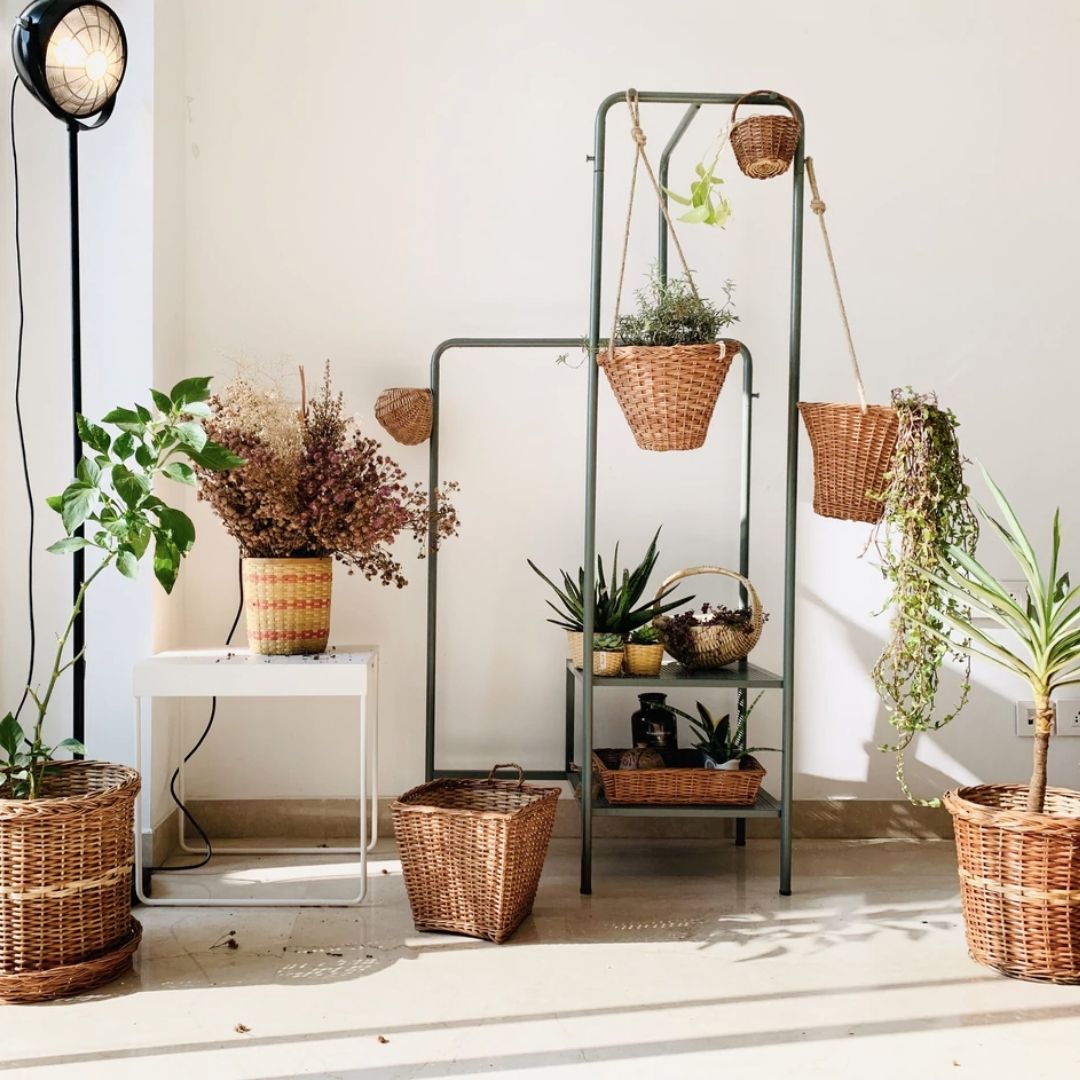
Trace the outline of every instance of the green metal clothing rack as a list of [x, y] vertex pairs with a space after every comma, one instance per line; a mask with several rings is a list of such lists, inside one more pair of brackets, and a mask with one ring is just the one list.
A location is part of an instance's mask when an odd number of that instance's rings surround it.
[[[745, 844], [745, 819], [755, 816], [780, 819], [779, 892], [791, 894], [794, 650], [799, 381], [800, 377], [805, 122], [798, 106], [785, 100], [800, 121], [801, 132], [792, 166], [792, 214], [785, 515], [783, 656], [781, 674], [774, 673], [744, 661], [717, 671], [688, 673], [671, 663], [658, 678], [598, 677], [592, 673], [593, 608], [584, 605], [584, 668], [578, 672], [568, 660], [566, 671], [565, 759], [559, 769], [529, 771], [530, 778], [567, 780], [579, 788], [581, 796], [581, 893], [592, 892], [592, 824], [594, 815], [663, 816], [716, 816], [736, 819], [736, 844]], [[596, 690], [619, 687], [736, 689], [739, 714], [745, 715], [748, 689], [778, 690], [782, 700], [781, 792], [778, 800], [763, 791], [753, 807], [693, 806], [617, 806], [591, 799], [594, 702]], [[592, 596], [595, 583], [596, 545], [597, 425], [605, 163], [608, 112], [627, 98], [625, 90], [607, 96], [597, 110], [593, 156], [593, 196], [585, 489], [584, 596]], [[429, 449], [429, 497], [433, 497], [439, 481], [440, 380], [442, 360], [452, 350], [483, 348], [572, 348], [580, 338], [507, 338], [455, 338], [442, 342], [432, 354], [430, 382], [433, 418]], [[487, 770], [443, 770], [435, 767], [438, 585], [438, 557], [434, 519], [429, 532], [425, 775], [428, 780], [444, 775], [487, 776]], [[747, 347], [739, 345], [743, 364], [740, 517], [740, 574], [749, 577], [751, 446], [753, 402], [753, 360]], [[731, 93], [689, 93], [638, 91], [637, 101], [688, 106], [663, 150], [658, 169], [660, 184], [666, 188], [671, 154], [703, 105], [733, 105], [742, 95]], [[658, 266], [661, 277], [666, 279], [668, 233], [662, 210], [659, 215]], [[762, 93], [744, 99], [745, 104], [780, 105], [778, 94]], [[576, 725], [577, 693], [581, 694], [581, 726]], [[570, 768], [580, 753], [580, 771]]]

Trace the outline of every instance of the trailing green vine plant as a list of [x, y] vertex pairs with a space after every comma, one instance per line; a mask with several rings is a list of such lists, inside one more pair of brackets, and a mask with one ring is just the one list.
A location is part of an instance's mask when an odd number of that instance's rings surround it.
[[[959, 425], [954, 412], [940, 408], [935, 394], [920, 395], [908, 388], [893, 391], [892, 403], [899, 416], [897, 445], [891, 471], [886, 475], [886, 489], [879, 495], [885, 507], [875, 534], [882, 572], [892, 588], [884, 609], [892, 612], [890, 640], [872, 671], [872, 678], [899, 738], [878, 748], [896, 755], [896, 776], [908, 800], [918, 805], [938, 805], [940, 800], [921, 800], [912, 793], [905, 776], [905, 752], [918, 732], [938, 730], [955, 718], [967, 703], [970, 692], [970, 656], [951, 619], [969, 615], [957, 595], [943, 591], [938, 576], [943, 565], [955, 566], [960, 555], [970, 557], [975, 553], [979, 531], [978, 520], [969, 501], [969, 491], [956, 432]], [[961, 665], [962, 678], [957, 699], [945, 711], [938, 707], [941, 668], [948, 659]]]

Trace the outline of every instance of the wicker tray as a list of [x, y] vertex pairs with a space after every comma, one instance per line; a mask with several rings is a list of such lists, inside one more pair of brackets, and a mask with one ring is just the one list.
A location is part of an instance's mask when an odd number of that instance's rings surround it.
[[754, 758], [746, 759], [750, 766], [737, 770], [720, 770], [701, 767], [701, 754], [693, 749], [676, 751], [677, 768], [622, 770], [618, 768], [620, 757], [625, 751], [621, 749], [594, 749], [593, 766], [602, 786], [607, 802], [613, 805], [638, 804], [675, 805], [679, 804], [752, 806], [756, 802], [765, 771]]
[[[553, 826], [560, 788], [524, 785], [524, 771], [517, 765], [495, 765], [486, 780], [443, 778], [410, 790], [392, 805], [394, 827], [415, 927], [419, 930], [457, 933], [501, 942], [509, 938], [531, 911]], [[518, 769], [518, 781], [494, 780], [497, 769]]]

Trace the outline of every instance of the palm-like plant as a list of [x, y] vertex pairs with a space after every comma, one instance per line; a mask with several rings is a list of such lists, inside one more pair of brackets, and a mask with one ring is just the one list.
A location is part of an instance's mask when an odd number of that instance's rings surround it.
[[[615, 549], [609, 586], [601, 556], [597, 556], [597, 571], [595, 584], [594, 632], [627, 635], [659, 615], [693, 600], [692, 596], [665, 603], [660, 603], [676, 589], [674, 583], [651, 601], [641, 604], [641, 598], [658, 558], [657, 540], [660, 531], [658, 527], [641, 563], [632, 571], [624, 569], [620, 581], [618, 563], [618, 544]], [[584, 617], [584, 567], [579, 568], [576, 582], [566, 571], [561, 571], [563, 586], [559, 587], [529, 559], [528, 564], [555, 592], [561, 604], [561, 608], [549, 600], [548, 604], [558, 617], [547, 621], [570, 631], [582, 632]]]
[[[1044, 574], [1033, 547], [1003, 493], [983, 469], [983, 475], [1002, 516], [1000, 521], [980, 507], [980, 513], [993, 527], [1022, 570], [1027, 584], [1027, 603], [1021, 604], [975, 558], [956, 547], [950, 549], [938, 572], [923, 571], [945, 595], [959, 602], [960, 607], [987, 618], [1016, 635], [1022, 648], [1017, 651], [995, 640], [954, 608], [943, 603], [935, 615], [956, 629], [965, 640], [953, 646], [1005, 668], [1029, 682], [1036, 708], [1032, 774], [1028, 792], [1027, 811], [1034, 813], [1044, 812], [1049, 741], [1054, 725], [1053, 692], [1063, 687], [1080, 684], [1080, 587], [1071, 588], [1068, 572], [1059, 573], [1060, 529], [1058, 510], [1053, 517], [1050, 563]], [[944, 640], [943, 631], [923, 622], [920, 628]]]

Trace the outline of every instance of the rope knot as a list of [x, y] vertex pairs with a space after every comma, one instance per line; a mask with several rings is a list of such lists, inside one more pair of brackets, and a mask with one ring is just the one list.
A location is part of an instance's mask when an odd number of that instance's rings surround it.
[[631, 134], [634, 141], [639, 147], [644, 148], [647, 141], [646, 136], [642, 129], [639, 126], [635, 125], [631, 129]]
[[810, 205], [813, 213], [820, 215], [826, 211], [826, 205], [824, 201], [819, 198], [813, 198]]

